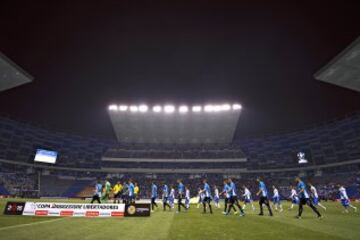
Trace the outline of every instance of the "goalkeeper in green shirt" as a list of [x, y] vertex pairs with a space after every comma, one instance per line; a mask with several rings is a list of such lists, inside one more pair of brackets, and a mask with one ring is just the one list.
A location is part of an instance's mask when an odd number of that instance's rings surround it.
[[104, 186], [102, 199], [100, 200], [104, 201], [108, 201], [110, 198], [110, 193], [112, 192], [111, 183], [107, 180], [106, 179]]

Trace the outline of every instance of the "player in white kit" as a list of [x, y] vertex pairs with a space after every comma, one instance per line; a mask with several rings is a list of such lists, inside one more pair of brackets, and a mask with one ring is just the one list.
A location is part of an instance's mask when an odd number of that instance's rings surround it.
[[353, 208], [356, 213], [357, 211], [357, 207], [351, 205], [350, 200], [347, 194], [347, 192], [344, 186], [340, 185], [337, 185], [339, 189], [339, 192], [342, 206], [345, 208], [344, 212], [348, 213], [348, 209], [349, 207]]
[[292, 203], [289, 209], [290, 210], [292, 210], [294, 208], [294, 204], [298, 205], [299, 203], [299, 198], [295, 189], [292, 185], [291, 187], [290, 185], [291, 193], [289, 197]]
[[326, 211], [326, 207], [321, 204], [320, 201], [317, 191], [317, 189], [310, 183], [307, 184], [310, 186], [311, 198], [311, 199], [313, 203], [313, 205], [318, 206], [322, 208]]
[[273, 190], [273, 203], [276, 211], [278, 211], [278, 207], [280, 212], [284, 211], [282, 206], [279, 192], [277, 188], [274, 185], [272, 186]]
[[220, 208], [220, 202], [219, 204], [220, 199], [219, 195], [219, 191], [216, 185], [214, 187], [214, 200], [215, 206], [216, 208]]
[[190, 191], [188, 187], [185, 187], [185, 203], [186, 209], [189, 209], [190, 207]]
[[173, 207], [174, 209], [175, 194], [175, 190], [172, 186], [170, 191], [169, 198], [169, 203], [172, 209]]
[[203, 191], [202, 192], [201, 188], [198, 188], [198, 201], [197, 208], [201, 207], [200, 206], [200, 204], [202, 204], [205, 197], [205, 195]]
[[253, 202], [252, 198], [251, 193], [248, 188], [244, 185], [243, 184], [244, 194], [242, 195], [244, 199], [243, 211], [245, 209], [247, 204], [251, 204], [252, 210], [254, 211], [256, 210], [254, 205]]

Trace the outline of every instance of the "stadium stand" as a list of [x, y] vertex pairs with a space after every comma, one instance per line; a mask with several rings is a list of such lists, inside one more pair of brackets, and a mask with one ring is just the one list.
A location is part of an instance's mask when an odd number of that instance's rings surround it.
[[64, 194], [70, 187], [74, 182], [74, 180], [64, 178], [60, 178], [57, 176], [41, 176], [41, 188], [40, 195], [44, 197], [60, 197], [64, 196]]
[[[337, 194], [336, 184], [340, 182], [349, 186], [348, 190], [351, 197], [359, 197], [360, 175], [360, 113], [345, 118], [307, 129], [290, 133], [243, 139], [236, 136], [232, 144], [226, 145], [209, 144], [194, 147], [186, 145], [164, 145], [120, 144], [116, 141], [87, 138], [63, 133], [59, 133], [6, 118], [0, 118], [0, 165], [2, 173], [0, 175], [0, 185], [12, 195], [19, 196], [38, 195], [38, 174], [41, 174], [41, 189], [40, 196], [85, 197], [91, 196], [93, 189], [93, 184], [96, 179], [109, 179], [113, 183], [118, 180], [123, 181], [132, 178], [139, 183], [142, 197], [149, 197], [149, 184], [153, 179], [160, 184], [162, 182], [175, 183], [177, 178], [182, 178], [192, 189], [196, 189], [202, 177], [207, 177], [211, 184], [222, 185], [221, 179], [229, 176], [235, 178], [239, 185], [245, 184], [254, 189], [255, 185], [254, 178], [259, 175], [265, 177], [268, 184], [276, 184], [284, 197], [288, 195], [289, 186], [293, 181], [293, 176], [299, 174], [309, 179], [318, 186], [318, 190], [323, 199], [336, 198]], [[34, 164], [33, 159], [37, 148], [55, 150], [60, 153], [56, 165]], [[310, 164], [303, 166], [298, 165], [296, 154], [300, 151], [305, 151]]]
[[58, 166], [90, 168], [98, 167], [100, 163], [100, 159], [105, 150], [111, 145], [106, 141], [93, 138], [89, 138], [52, 131], [7, 118], [0, 118], [0, 158], [22, 162], [33, 162], [36, 148], [55, 149], [60, 152], [57, 163]]
[[235, 139], [233, 144], [239, 144], [244, 152], [253, 168], [279, 167], [290, 166], [294, 164], [294, 157], [298, 151], [307, 151], [310, 155], [312, 165], [338, 162], [360, 158], [360, 113], [355, 115], [342, 119], [301, 131], [284, 134], [273, 135], [261, 138], [243, 139]]
[[272, 168], [294, 166], [296, 153], [300, 151], [305, 151], [309, 153], [312, 165], [351, 160], [360, 158], [360, 113], [346, 118], [309, 129], [285, 134], [281, 134], [258, 138], [235, 138], [231, 145], [214, 147], [214, 145], [192, 148], [188, 146], [157, 146], [159, 147], [129, 144], [120, 146], [117, 142], [92, 138], [88, 138], [62, 133], [58, 133], [5, 118], [0, 118], [0, 158], [8, 160], [23, 162], [32, 162], [36, 148], [55, 149], [60, 153], [57, 162], [57, 166], [80, 168], [99, 168], [102, 163], [101, 159], [114, 158], [115, 160], [119, 158], [140, 159], [210, 159], [235, 158], [242, 159], [246, 158], [248, 162], [247, 169]]
[[90, 185], [86, 186], [76, 195], [76, 197], [81, 198], [88, 198], [93, 196], [94, 192], [94, 187]]
[[75, 197], [85, 188], [89, 185], [91, 181], [85, 180], [77, 180], [71, 184], [73, 185], [68, 186], [70, 187], [61, 195], [64, 197]]
[[0, 195], [6, 195], [4, 196], [9, 195], [11, 194], [5, 189], [5, 186], [4, 188], [1, 184], [0, 187]]

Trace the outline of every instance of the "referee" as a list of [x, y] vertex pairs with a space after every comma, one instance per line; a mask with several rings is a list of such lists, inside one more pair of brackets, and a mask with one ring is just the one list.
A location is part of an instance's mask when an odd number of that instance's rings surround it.
[[119, 180], [114, 186], [113, 188], [114, 200], [114, 204], [119, 203], [120, 205], [120, 201], [122, 194], [123, 187], [121, 183], [120, 182]]

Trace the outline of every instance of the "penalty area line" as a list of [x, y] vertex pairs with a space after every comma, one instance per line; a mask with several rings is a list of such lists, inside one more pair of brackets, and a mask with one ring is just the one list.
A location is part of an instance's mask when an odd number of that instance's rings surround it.
[[31, 226], [41, 224], [49, 223], [59, 221], [64, 219], [66, 218], [56, 218], [58, 219], [53, 219], [41, 221], [37, 222], [21, 224], [14, 225], [2, 227], [0, 227], [0, 231], [11, 229], [22, 227]]

